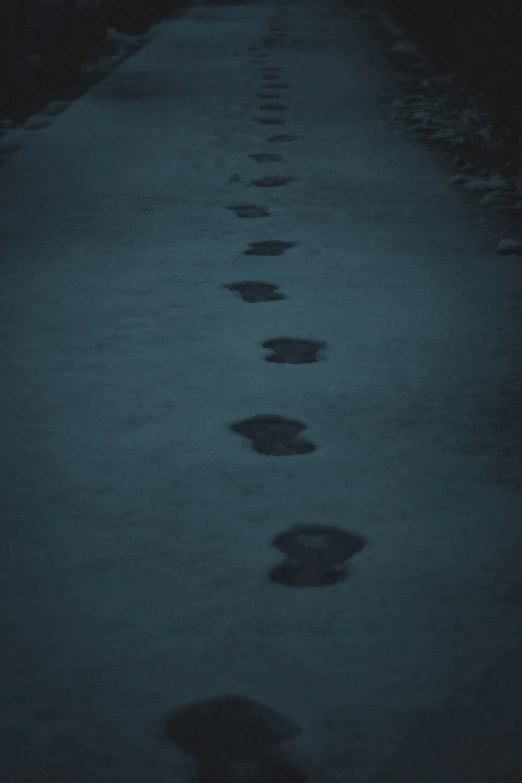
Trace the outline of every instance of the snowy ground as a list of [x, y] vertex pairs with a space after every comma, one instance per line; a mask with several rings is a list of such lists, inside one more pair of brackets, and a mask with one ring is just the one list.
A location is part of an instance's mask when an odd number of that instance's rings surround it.
[[[393, 102], [407, 98], [368, 21], [337, 0], [278, 1], [231, 5], [197, 5], [183, 19], [160, 25], [153, 40], [45, 127], [6, 134], [20, 145], [0, 169], [2, 394], [2, 615], [6, 632], [0, 655], [3, 703], [1, 779], [11, 783], [182, 783], [196, 772], [196, 763], [164, 735], [165, 718], [182, 707], [228, 693], [256, 701], [291, 722], [295, 736], [282, 746], [283, 760], [305, 771], [311, 783], [513, 783], [519, 782], [522, 687], [519, 657], [522, 630], [520, 433], [520, 322], [522, 279], [519, 255], [493, 252], [501, 240], [518, 240], [512, 216], [479, 206], [480, 195], [454, 188], [452, 160], [418, 143], [388, 120]], [[323, 524], [363, 537], [364, 546], [348, 560], [348, 575], [331, 586], [294, 587], [269, 578], [284, 558], [272, 540], [299, 524]], [[298, 772], [265, 773], [247, 763], [227, 770], [214, 782], [298, 783]], [[286, 298], [249, 302], [225, 286], [245, 281], [272, 283]], [[279, 348], [287, 361], [269, 363], [264, 341], [283, 336], [319, 343]], [[286, 428], [259, 428], [252, 416], [286, 416]], [[223, 749], [230, 738], [222, 721], [215, 740]], [[288, 454], [301, 438], [315, 450]], [[517, 173], [502, 172], [515, 193]], [[302, 429], [294, 440], [288, 435], [295, 420]]]

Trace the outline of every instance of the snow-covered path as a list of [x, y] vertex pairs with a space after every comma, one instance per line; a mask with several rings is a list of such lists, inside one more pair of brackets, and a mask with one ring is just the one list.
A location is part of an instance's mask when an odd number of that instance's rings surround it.
[[[2, 418], [2, 616], [6, 631], [0, 650], [4, 712], [0, 778], [9, 783], [185, 783], [195, 764], [162, 735], [162, 722], [171, 711], [225, 693], [253, 699], [296, 723], [297, 733], [286, 751], [318, 783], [514, 783], [519, 780], [521, 713], [521, 500], [515, 437], [509, 418], [516, 373], [521, 277], [518, 260], [492, 254], [499, 230], [446, 184], [450, 174], [432, 154], [391, 128], [384, 117], [397, 79], [362, 20], [339, 0], [263, 1], [247, 5], [196, 5], [183, 19], [162, 24], [155, 39], [49, 125], [32, 133], [0, 171]], [[293, 587], [270, 580], [269, 571], [284, 560], [272, 539], [299, 524], [324, 524], [365, 537], [365, 547], [350, 560], [348, 577], [331, 586]], [[230, 426], [260, 415], [288, 417], [305, 427], [298, 437], [316, 447], [308, 453], [265, 455], [267, 435], [240, 436]], [[264, 341], [280, 336], [322, 342], [315, 362], [268, 362]], [[225, 286], [244, 281], [272, 283], [285, 298], [249, 302]], [[266, 216], [238, 217], [238, 205], [265, 207]], [[275, 451], [294, 446], [284, 434]]]

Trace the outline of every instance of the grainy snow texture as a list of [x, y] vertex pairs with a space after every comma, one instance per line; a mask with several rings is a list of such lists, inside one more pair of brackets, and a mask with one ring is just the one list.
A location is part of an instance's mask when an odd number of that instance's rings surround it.
[[[520, 783], [522, 595], [520, 332], [522, 273], [517, 216], [522, 191], [519, 171], [491, 155], [480, 167], [459, 143], [449, 155], [405, 133], [403, 117], [390, 122], [394, 101], [408, 102], [407, 88], [367, 17], [337, 0], [196, 4], [183, 19], [157, 25], [149, 42], [71, 106], [50, 106], [45, 127], [27, 126], [4, 135], [5, 161], [0, 171], [2, 492], [1, 613], [4, 631], [0, 655], [2, 705], [0, 779], [5, 783], [186, 783], [357, 783]], [[439, 74], [424, 74], [440, 113], [449, 89]], [[415, 122], [440, 132], [420, 91]]]

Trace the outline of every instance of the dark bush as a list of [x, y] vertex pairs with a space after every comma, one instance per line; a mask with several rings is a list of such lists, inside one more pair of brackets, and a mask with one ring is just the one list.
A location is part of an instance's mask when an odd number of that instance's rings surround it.
[[522, 133], [522, 2], [517, 0], [416, 0], [381, 0], [381, 4], [415, 41], [419, 43], [435, 62], [443, 67], [462, 70], [485, 93], [505, 123]]

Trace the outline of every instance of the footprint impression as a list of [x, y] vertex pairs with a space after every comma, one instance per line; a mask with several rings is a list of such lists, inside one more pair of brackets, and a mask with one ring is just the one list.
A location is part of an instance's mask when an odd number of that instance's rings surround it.
[[226, 285], [224, 287], [237, 294], [247, 303], [253, 303], [277, 301], [287, 298], [285, 294], [278, 291], [279, 287], [278, 285], [267, 283], [263, 281], [243, 281]]
[[283, 744], [299, 735], [301, 731], [297, 724], [270, 708], [258, 702], [236, 695], [228, 694], [183, 706], [168, 715], [164, 725], [164, 732], [167, 738], [199, 764], [196, 783], [273, 783], [306, 783], [307, 776], [290, 757]]
[[258, 415], [245, 420], [233, 423], [230, 428], [234, 432], [251, 441], [252, 447], [258, 454], [268, 456], [291, 456], [307, 454], [316, 450], [316, 445], [298, 436], [307, 428], [302, 422], [275, 415], [269, 414], [265, 415]]
[[298, 364], [303, 364], [314, 363], [320, 360], [318, 357], [318, 352], [326, 347], [326, 343], [322, 341], [318, 341], [286, 337], [281, 337], [263, 341], [262, 346], [272, 350], [272, 354], [265, 357], [266, 361], [275, 363]]
[[346, 580], [348, 573], [344, 563], [363, 549], [366, 543], [363, 537], [332, 526], [318, 525], [302, 525], [293, 528], [276, 536], [272, 545], [287, 556], [287, 560], [270, 571], [271, 580], [282, 585], [294, 587], [316, 587], [333, 585]]

